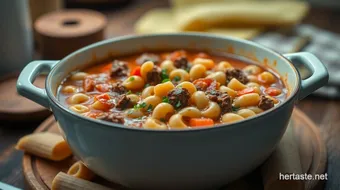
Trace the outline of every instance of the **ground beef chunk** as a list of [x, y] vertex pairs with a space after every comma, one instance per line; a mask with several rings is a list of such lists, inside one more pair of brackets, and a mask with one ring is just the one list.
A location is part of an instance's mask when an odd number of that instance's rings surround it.
[[224, 114], [232, 111], [232, 101], [230, 97], [227, 93], [219, 91], [213, 90], [211, 91], [206, 92], [208, 98], [212, 101], [216, 102], [221, 108], [221, 114]]
[[263, 95], [261, 95], [261, 97], [258, 107], [262, 109], [263, 110], [267, 110], [272, 108], [273, 106], [274, 108], [274, 101], [272, 99], [268, 98]]
[[126, 94], [121, 95], [119, 96], [117, 101], [116, 108], [120, 110], [123, 110], [127, 108], [131, 108], [133, 106], [131, 101], [130, 98], [128, 98]]
[[160, 60], [159, 56], [155, 54], [145, 53], [143, 54], [139, 57], [136, 59], [136, 63], [140, 65], [141, 65], [146, 62], [149, 61], [151, 61], [156, 64], [160, 62]]
[[115, 60], [112, 65], [111, 73], [111, 77], [118, 77], [127, 76], [129, 71], [129, 69], [127, 63], [123, 61]]
[[124, 122], [124, 114], [116, 112], [112, 113], [106, 113], [97, 118], [98, 119], [104, 120], [105, 121], [109, 121], [115, 123], [124, 124], [125, 120]]
[[161, 75], [161, 69], [157, 67], [153, 67], [153, 69], [149, 72], [147, 74], [147, 78], [146, 82], [152, 85], [155, 85], [161, 83], [162, 80]]
[[173, 106], [175, 107], [173, 108], [180, 109], [186, 107], [188, 105], [189, 97], [190, 99], [190, 94], [188, 90], [184, 88], [175, 88], [169, 92], [167, 96], [170, 104]]
[[119, 94], [123, 94], [127, 92], [127, 89], [123, 86], [121, 82], [115, 82], [117, 83], [113, 83], [112, 86], [112, 91], [117, 93]]
[[174, 61], [174, 65], [177, 69], [178, 68], [186, 70], [187, 69], [189, 65], [188, 66], [188, 61], [186, 57], [180, 57], [178, 58]]
[[241, 82], [241, 83], [245, 84], [249, 82], [249, 80], [243, 71], [239, 69], [227, 69], [226, 73], [227, 81], [228, 82], [234, 78], [235, 78]]

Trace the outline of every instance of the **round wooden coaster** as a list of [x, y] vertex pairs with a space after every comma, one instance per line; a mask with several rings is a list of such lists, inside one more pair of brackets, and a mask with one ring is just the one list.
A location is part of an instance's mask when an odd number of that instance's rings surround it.
[[[49, 110], [30, 100], [24, 97], [20, 96], [17, 92], [16, 86], [18, 74], [16, 72], [15, 74], [11, 74], [0, 79], [0, 90], [1, 94], [0, 99], [0, 119], [3, 120], [21, 121], [26, 120], [31, 120], [40, 119], [46, 117], [52, 113]], [[44, 88], [45, 84], [45, 76], [39, 76], [34, 83], [37, 87]]]
[[[325, 145], [321, 138], [320, 131], [319, 129], [304, 113], [297, 109], [295, 109], [292, 116], [292, 123], [294, 128], [294, 132], [297, 136], [301, 159], [303, 171], [308, 171], [309, 174], [321, 174], [325, 172], [326, 168], [326, 162], [327, 158]], [[23, 161], [23, 168], [25, 179], [31, 188], [37, 190], [47, 190], [51, 189], [51, 184], [54, 178], [60, 171], [67, 172], [68, 168], [77, 160], [74, 156], [59, 162], [51, 161], [27, 154], [24, 154]], [[254, 173], [244, 178], [249, 178], [249, 176], [255, 180], [250, 180], [250, 185], [248, 180], [241, 179], [229, 185], [227, 189], [243, 190], [248, 189], [255, 189], [252, 187], [258, 187], [261, 182], [261, 178], [255, 170]], [[35, 132], [39, 132], [48, 131], [54, 133], [59, 133], [57, 124], [53, 116], [51, 116], [40, 125]], [[314, 190], [319, 189], [321, 183], [315, 180], [315, 181], [306, 181], [306, 190]], [[94, 181], [94, 182], [114, 187], [118, 187], [117, 186], [98, 177]], [[258, 190], [262, 188], [254, 188]], [[251, 184], [254, 183], [254, 186]]]

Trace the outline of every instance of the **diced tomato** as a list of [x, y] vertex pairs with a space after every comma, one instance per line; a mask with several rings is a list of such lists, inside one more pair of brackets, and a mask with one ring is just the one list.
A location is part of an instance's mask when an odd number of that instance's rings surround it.
[[110, 63], [101, 68], [101, 72], [108, 73], [110, 73], [112, 68], [112, 63]]
[[104, 94], [97, 95], [95, 96], [95, 100], [96, 100], [100, 101], [105, 100], [105, 101], [110, 100], [110, 96], [106, 93], [102, 93]]
[[212, 126], [214, 125], [214, 121], [212, 119], [208, 118], [191, 118], [189, 122], [189, 125], [192, 127], [197, 127]]
[[89, 77], [85, 77], [84, 81], [83, 86], [85, 92], [93, 91], [95, 86], [95, 82], [93, 78]]
[[137, 67], [131, 71], [130, 76], [141, 76], [141, 67], [139, 66]]
[[210, 91], [219, 89], [220, 85], [220, 83], [215, 80], [213, 80], [213, 82], [208, 86], [207, 90]]
[[186, 57], [187, 55], [186, 51], [182, 50], [178, 50], [180, 51], [174, 51], [174, 52], [170, 54], [170, 60], [174, 61], [178, 58], [182, 57]]
[[104, 94], [96, 95], [94, 98], [94, 100], [99, 101], [107, 110], [113, 107], [114, 105], [115, 104], [111, 101], [109, 100], [111, 99], [109, 95], [106, 93], [102, 93]]
[[197, 54], [197, 57], [200, 58], [210, 59], [210, 56], [208, 54], [201, 52]]
[[194, 82], [193, 80], [193, 84], [196, 84], [194, 85], [202, 83], [207, 86], [210, 86], [211, 84], [214, 80], [210, 78], [202, 78], [198, 79], [197, 78]]
[[213, 79], [209, 78], [199, 78], [201, 79], [196, 79], [193, 83], [196, 87], [200, 89], [205, 90], [209, 89], [210, 90], [214, 90], [218, 89], [218, 88], [220, 85], [221, 84], [217, 82]]
[[277, 88], [273, 87], [267, 87], [269, 88], [265, 89], [265, 93], [271, 96], [277, 96], [281, 94], [281, 90]]
[[95, 118], [101, 113], [95, 112], [88, 112], [90, 113], [85, 113], [84, 116], [88, 117], [96, 119]]
[[103, 83], [105, 84], [98, 84], [94, 87], [100, 92], [107, 92], [111, 89], [110, 88], [109, 84]]
[[241, 96], [242, 95], [251, 93], [255, 92], [255, 89], [253, 88], [246, 88], [237, 92], [237, 96]]

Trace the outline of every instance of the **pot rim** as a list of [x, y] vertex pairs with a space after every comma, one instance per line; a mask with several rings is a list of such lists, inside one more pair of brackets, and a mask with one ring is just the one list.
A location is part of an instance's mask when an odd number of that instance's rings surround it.
[[[283, 109], [286, 104], [292, 101], [295, 101], [297, 95], [300, 90], [301, 86], [301, 77], [295, 66], [285, 57], [279, 53], [268, 48], [264, 46], [251, 41], [246, 40], [233, 37], [227, 37], [208, 34], [197, 32], [187, 32], [185, 33], [168, 33], [156, 34], [134, 35], [128, 35], [105, 40], [91, 44], [80, 49], [68, 55], [59, 61], [55, 67], [49, 73], [45, 82], [45, 86], [48, 97], [51, 103], [60, 108], [62, 111], [72, 115], [80, 119], [84, 119], [94, 123], [98, 124], [102, 127], [110, 128], [114, 127], [118, 129], [133, 131], [144, 132], [165, 133], [200, 132], [208, 130], [217, 130], [222, 128], [227, 127], [231, 129], [236, 127], [240, 124], [244, 124], [249, 123], [256, 119], [262, 118], [266, 116], [269, 116]], [[194, 128], [182, 129], [160, 130], [153, 129], [135, 128], [128, 127], [124, 125], [100, 120], [87, 117], [77, 113], [72, 112], [60, 103], [57, 98], [53, 93], [51, 88], [48, 84], [52, 82], [52, 77], [56, 69], [59, 65], [59, 63], [66, 62], [70, 58], [78, 54], [82, 54], [84, 50], [93, 49], [100, 46], [110, 43], [114, 43], [119, 41], [130, 40], [147, 37], [154, 37], [152, 36], [164, 37], [175, 36], [202, 37], [213, 38], [223, 40], [240, 42], [244, 44], [253, 46], [264, 50], [278, 57], [287, 63], [293, 70], [296, 77], [297, 84], [295, 88], [291, 90], [289, 97], [283, 102], [269, 111], [265, 111], [255, 115], [257, 116], [252, 117], [239, 121], [228, 124], [219, 124], [212, 127], [206, 127]]]

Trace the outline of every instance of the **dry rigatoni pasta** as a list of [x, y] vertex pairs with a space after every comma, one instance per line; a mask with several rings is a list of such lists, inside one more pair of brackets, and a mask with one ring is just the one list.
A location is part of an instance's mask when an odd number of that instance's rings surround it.
[[52, 190], [112, 190], [112, 188], [105, 187], [105, 186], [94, 183], [90, 181], [78, 178], [71, 175], [68, 175], [62, 172], [59, 172], [55, 177], [52, 182]]
[[67, 173], [69, 175], [86, 180], [92, 180], [95, 176], [95, 174], [89, 169], [80, 161], [77, 161], [70, 167]]
[[36, 133], [24, 136], [18, 142], [16, 146], [17, 150], [22, 150], [28, 153], [44, 158], [55, 161], [59, 161], [64, 159], [68, 157], [72, 154], [71, 150], [67, 143], [63, 138], [62, 136], [57, 134], [46, 132], [42, 132], [40, 133]]

